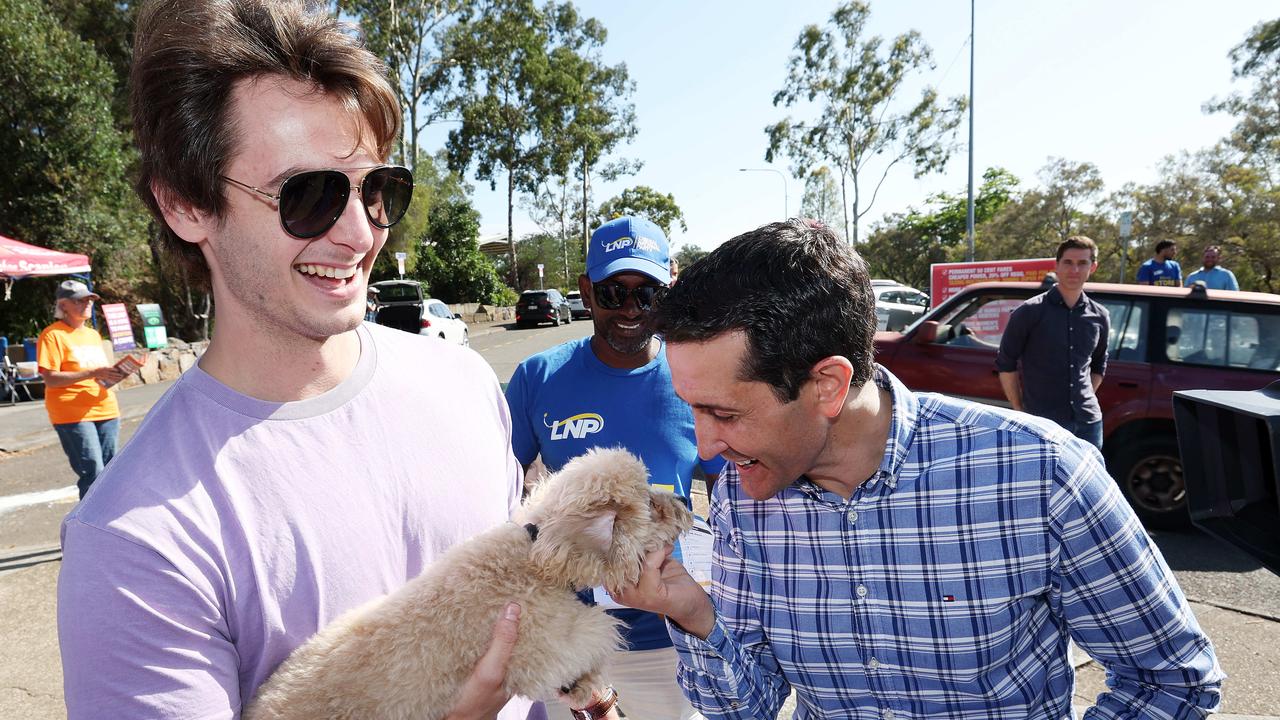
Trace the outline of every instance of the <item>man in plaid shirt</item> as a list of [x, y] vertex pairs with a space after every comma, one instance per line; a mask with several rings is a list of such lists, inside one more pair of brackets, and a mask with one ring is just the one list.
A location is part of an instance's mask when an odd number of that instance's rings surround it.
[[1067, 654], [1069, 637], [1107, 669], [1109, 692], [1100, 695], [1088, 718], [1199, 718], [1218, 707], [1224, 673], [1169, 569], [1108, 476], [1096, 449], [1042, 418], [931, 394], [914, 394], [873, 360], [874, 302], [863, 260], [824, 226], [795, 219], [738, 236], [684, 272], [657, 307], [656, 324], [665, 335], [675, 389], [693, 408], [700, 455], [731, 460], [711, 498], [713, 581], [710, 596], [665, 552], [651, 554], [638, 586], [619, 590], [624, 603], [664, 614], [681, 660], [678, 678], [690, 700], [709, 718], [773, 718], [793, 688], [799, 698], [795, 718], [1070, 718], [1074, 675]]

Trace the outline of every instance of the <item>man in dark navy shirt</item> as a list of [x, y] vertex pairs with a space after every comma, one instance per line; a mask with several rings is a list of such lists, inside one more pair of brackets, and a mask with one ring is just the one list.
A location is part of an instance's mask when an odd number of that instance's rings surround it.
[[1083, 286], [1097, 266], [1097, 246], [1089, 237], [1072, 236], [1059, 245], [1056, 255], [1057, 285], [1046, 292], [1029, 299], [1011, 314], [1001, 341], [996, 363], [1002, 387], [1013, 408], [1053, 420], [1077, 436], [1101, 448], [1103, 435], [1102, 416], [1096, 393], [1105, 372], [1110, 324], [1108, 310], [1084, 294]]

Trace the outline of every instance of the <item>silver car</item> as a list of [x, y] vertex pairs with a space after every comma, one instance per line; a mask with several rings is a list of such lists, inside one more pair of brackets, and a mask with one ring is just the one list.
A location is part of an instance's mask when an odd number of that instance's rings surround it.
[[591, 309], [585, 306], [580, 292], [576, 291], [571, 291], [566, 294], [566, 299], [570, 307], [572, 319], [587, 318], [592, 316]]

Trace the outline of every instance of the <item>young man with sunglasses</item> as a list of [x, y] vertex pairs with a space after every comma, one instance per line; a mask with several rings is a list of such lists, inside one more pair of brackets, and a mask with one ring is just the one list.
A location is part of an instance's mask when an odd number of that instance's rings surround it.
[[[137, 188], [157, 219], [160, 245], [194, 285], [211, 288], [216, 312], [214, 338], [198, 363], [173, 385], [62, 526], [64, 557], [58, 588], [58, 619], [68, 717], [235, 718], [267, 676], [301, 643], [342, 614], [400, 587], [451, 546], [507, 519], [520, 498], [520, 469], [509, 449], [509, 418], [495, 376], [479, 355], [362, 322], [370, 267], [412, 197], [412, 175], [385, 162], [400, 133], [399, 107], [383, 66], [321, 7], [298, 0], [156, 0], [139, 8], [131, 82], [134, 128], [142, 163]], [[519, 607], [512, 602], [495, 622], [494, 641], [457, 699], [451, 718], [525, 718], [531, 704], [501, 692], [506, 662], [515, 641]]]
[[[657, 225], [638, 217], [622, 217], [596, 228], [588, 246], [586, 273], [578, 278], [583, 301], [591, 307], [594, 335], [558, 346], [524, 360], [516, 370], [506, 392], [513, 424], [513, 450], [526, 469], [539, 455], [550, 472], [593, 447], [623, 447], [638, 455], [648, 466], [651, 481], [688, 500], [691, 482], [697, 469], [714, 477], [724, 465], [720, 457], [706, 462], [698, 459], [691, 408], [674, 394], [664, 345], [648, 325], [654, 302], [670, 283], [669, 244]], [[610, 673], [622, 709], [630, 720], [681, 720], [697, 716], [675, 682], [676, 656], [661, 617], [632, 609], [609, 610], [624, 622], [628, 650], [617, 654]], [[612, 604], [602, 589], [594, 591], [594, 601]]]

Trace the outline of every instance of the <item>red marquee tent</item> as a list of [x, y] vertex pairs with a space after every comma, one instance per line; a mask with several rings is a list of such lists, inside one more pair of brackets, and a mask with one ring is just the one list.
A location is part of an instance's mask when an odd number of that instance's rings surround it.
[[85, 273], [90, 271], [89, 259], [87, 255], [60, 252], [28, 244], [0, 235], [0, 280], [15, 280], [30, 276], [40, 276]]
[[75, 274], [84, 274], [90, 271], [89, 259], [87, 255], [56, 251], [28, 244], [0, 235], [0, 280], [4, 285], [4, 299], [8, 300], [11, 286], [13, 281], [32, 276], [41, 276]]

